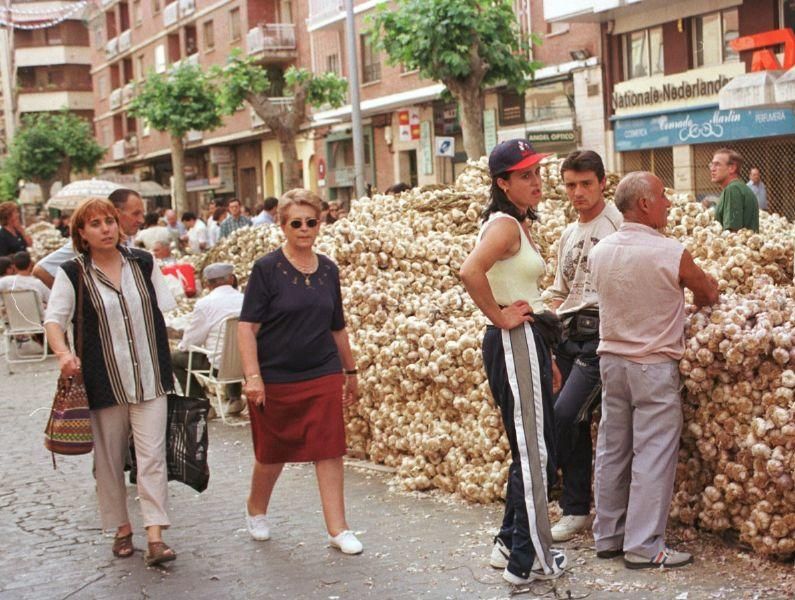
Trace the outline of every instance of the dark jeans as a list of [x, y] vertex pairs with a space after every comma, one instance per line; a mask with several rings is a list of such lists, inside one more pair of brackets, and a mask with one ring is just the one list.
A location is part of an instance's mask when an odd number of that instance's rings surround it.
[[[174, 351], [171, 355], [172, 367], [174, 374], [187, 396], [187, 372], [189, 353], [181, 351]], [[206, 392], [195, 376], [191, 376], [190, 388], [192, 397], [201, 398], [206, 398]], [[209, 368], [210, 364], [208, 359], [205, 355], [198, 353], [194, 353], [193, 360], [193, 368], [204, 369]], [[228, 399], [241, 397], [242, 386], [239, 382], [226, 385], [226, 391]]]
[[559, 345], [556, 353], [557, 363], [563, 378], [563, 386], [555, 401], [554, 409], [556, 436], [556, 451], [557, 461], [562, 471], [563, 490], [560, 504], [564, 515], [587, 515], [590, 511], [593, 449], [591, 435], [591, 412], [582, 423], [575, 422], [578, 414], [596, 386], [600, 384], [599, 358], [596, 353], [599, 340], [595, 338], [587, 341], [564, 340]]

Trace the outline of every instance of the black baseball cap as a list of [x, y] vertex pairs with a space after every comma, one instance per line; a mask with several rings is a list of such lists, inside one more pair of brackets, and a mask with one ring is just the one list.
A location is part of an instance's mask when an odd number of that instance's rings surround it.
[[530, 143], [524, 139], [510, 139], [502, 142], [495, 146], [489, 157], [489, 168], [491, 176], [494, 177], [502, 173], [524, 169], [532, 166], [552, 154], [546, 153], [539, 153], [535, 151]]

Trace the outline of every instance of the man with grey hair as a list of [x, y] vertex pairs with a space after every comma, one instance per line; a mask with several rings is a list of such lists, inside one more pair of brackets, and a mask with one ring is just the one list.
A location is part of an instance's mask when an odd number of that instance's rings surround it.
[[669, 206], [661, 180], [649, 172], [633, 172], [623, 178], [616, 189], [615, 202], [625, 220], [617, 232], [602, 239], [589, 253], [588, 264], [600, 305], [600, 341], [598, 349], [603, 390], [595, 468], [595, 494], [596, 517], [593, 528], [598, 558], [611, 558], [623, 554], [625, 567], [633, 569], [683, 566], [692, 562], [692, 555], [667, 548], [664, 537], [673, 490], [682, 420], [678, 362], [684, 352], [684, 286], [691, 290], [698, 307], [714, 304], [718, 299], [718, 283], [696, 265], [690, 253], [677, 241], [659, 233], [666, 225]]
[[[201, 346], [213, 352], [224, 333], [222, 324], [228, 317], [240, 315], [243, 303], [243, 294], [236, 289], [236, 282], [233, 265], [226, 263], [214, 263], [204, 268], [203, 275], [211, 292], [196, 302], [190, 321], [176, 350], [171, 355], [173, 369], [175, 376], [185, 391], [187, 387], [187, 371], [190, 345]], [[231, 414], [239, 413], [245, 406], [241, 399], [241, 383], [226, 385], [228, 403], [225, 412]], [[192, 367], [200, 369], [216, 368], [221, 359], [220, 352], [208, 356], [194, 352]], [[190, 395], [196, 397], [206, 397], [206, 392], [193, 375], [190, 384]]]

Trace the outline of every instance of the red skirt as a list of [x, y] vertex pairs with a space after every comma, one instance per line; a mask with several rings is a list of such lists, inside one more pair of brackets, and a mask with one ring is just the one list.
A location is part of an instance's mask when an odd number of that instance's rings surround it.
[[249, 401], [249, 410], [254, 450], [257, 462], [264, 464], [292, 462], [311, 462], [340, 457], [346, 453], [345, 431], [342, 402], [343, 375], [338, 373], [298, 382], [265, 384], [265, 399], [264, 408]]

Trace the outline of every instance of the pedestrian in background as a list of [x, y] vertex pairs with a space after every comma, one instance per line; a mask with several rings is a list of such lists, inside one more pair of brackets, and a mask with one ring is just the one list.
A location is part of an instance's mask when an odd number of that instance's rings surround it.
[[[162, 541], [162, 530], [169, 527], [165, 438], [167, 413], [166, 391], [173, 389], [167, 334], [162, 312], [177, 306], [161, 273], [149, 252], [120, 245], [119, 216], [113, 204], [106, 199], [94, 198], [84, 202], [73, 214], [72, 241], [78, 255], [62, 265], [56, 275], [44, 321], [47, 334], [64, 376], [82, 375], [88, 398], [93, 436], [96, 486], [103, 529], [116, 531], [112, 551], [116, 557], [130, 557], [133, 553], [132, 529], [128, 513], [124, 469], [131, 431], [136, 452], [138, 471], [137, 488], [148, 544], [144, 559], [149, 566], [174, 560], [177, 554]], [[74, 340], [77, 326], [82, 328], [82, 356], [74, 356], [66, 342], [65, 333], [71, 322]], [[77, 322], [76, 298], [83, 298], [81, 323]]]
[[709, 167], [712, 182], [718, 184], [722, 189], [719, 200], [715, 208], [715, 217], [725, 230], [736, 231], [743, 228], [758, 232], [759, 228], [759, 205], [756, 197], [753, 192], [739, 177], [743, 163], [743, 157], [737, 152], [728, 148], [722, 148], [715, 152]]
[[271, 536], [267, 515], [272, 491], [286, 462], [314, 462], [319, 486], [322, 506], [330, 545], [346, 554], [358, 554], [364, 548], [348, 525], [345, 514], [343, 483], [344, 475], [342, 458], [346, 451], [343, 407], [356, 402], [358, 394], [357, 372], [347, 333], [343, 309], [338, 267], [327, 257], [314, 252], [313, 247], [320, 226], [321, 200], [316, 194], [300, 188], [284, 193], [279, 203], [279, 222], [285, 237], [285, 245], [256, 261], [247, 286], [239, 326], [239, 342], [245, 376], [245, 392], [248, 400], [255, 457], [250, 493], [246, 509], [247, 529], [255, 540], [267, 540]]
[[21, 223], [20, 211], [18, 205], [14, 202], [9, 201], [0, 203], [0, 256], [9, 256], [21, 251], [25, 251], [32, 243], [31, 239], [27, 234]]
[[597, 349], [599, 342], [599, 309], [598, 298], [589, 273], [587, 263], [589, 253], [601, 240], [618, 230], [623, 219], [617, 207], [604, 201], [605, 171], [601, 157], [595, 151], [572, 152], [562, 164], [560, 170], [569, 201], [578, 214], [578, 219], [564, 230], [559, 243], [557, 266], [554, 282], [543, 294], [543, 298], [553, 309], [564, 325], [562, 341], [555, 350], [556, 362], [561, 371], [563, 386], [555, 400], [556, 458], [562, 473], [562, 495], [560, 501], [563, 516], [551, 529], [553, 542], [567, 541], [590, 525], [593, 449], [591, 435], [591, 407], [601, 392]]
[[203, 221], [198, 218], [196, 214], [190, 211], [187, 211], [182, 215], [181, 220], [187, 232], [181, 239], [182, 242], [191, 253], [196, 254], [200, 253], [207, 249], [209, 244], [208, 239], [207, 227]]
[[271, 225], [276, 224], [278, 208], [278, 198], [272, 197], [267, 197], [263, 204], [262, 211], [255, 216], [252, 221], [253, 226], [266, 224]]
[[671, 503], [683, 417], [681, 408], [679, 362], [684, 352], [685, 311], [683, 287], [691, 289], [697, 307], [714, 304], [718, 298], [718, 283], [696, 266], [690, 253], [678, 241], [666, 237], [658, 231], [666, 226], [670, 202], [665, 196], [663, 183], [650, 172], [632, 172], [621, 180], [615, 192], [615, 204], [625, 219], [618, 232], [601, 240], [590, 252], [588, 264], [600, 305], [600, 341], [598, 350], [603, 391], [595, 467], [595, 494], [596, 516], [593, 528], [598, 558], [612, 558], [623, 554], [625, 567], [633, 569], [683, 566], [692, 562], [692, 555], [666, 547], [665, 531]]
[[228, 216], [221, 225], [220, 232], [220, 239], [227, 237], [234, 231], [240, 228], [251, 226], [251, 219], [243, 215], [240, 201], [234, 197], [228, 202], [227, 207], [229, 212]]
[[515, 139], [499, 143], [489, 155], [489, 168], [492, 180], [491, 198], [475, 248], [464, 262], [460, 274], [467, 292], [492, 324], [487, 327], [483, 342], [483, 360], [492, 395], [500, 410], [511, 450], [505, 513], [501, 529], [495, 540], [490, 561], [491, 567], [504, 569], [502, 578], [515, 585], [527, 584], [534, 579], [550, 579], [560, 576], [567, 565], [566, 555], [561, 551], [552, 549], [547, 497], [548, 472], [555, 473], [554, 448], [553, 394], [560, 388], [560, 376], [551, 354], [551, 345], [558, 341], [546, 331], [558, 321], [544, 306], [537, 283], [546, 270], [545, 261], [529, 234], [532, 222], [537, 219], [535, 210], [542, 199], [540, 161], [548, 155], [535, 152], [527, 140]]
[[767, 211], [768, 209], [768, 201], [766, 188], [765, 184], [761, 181], [761, 173], [759, 167], [752, 167], [749, 172], [749, 180], [747, 183], [748, 187], [752, 190], [757, 199], [759, 209]]

